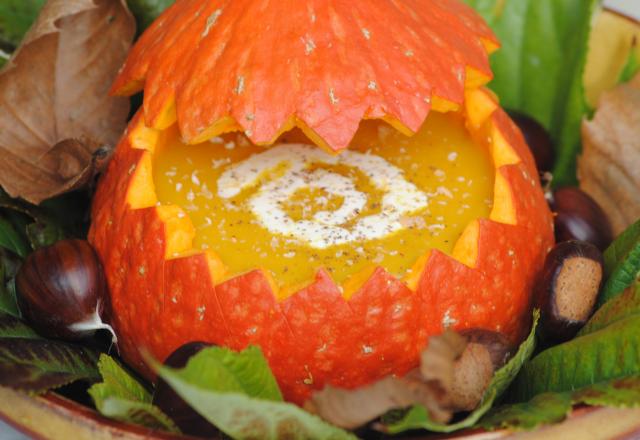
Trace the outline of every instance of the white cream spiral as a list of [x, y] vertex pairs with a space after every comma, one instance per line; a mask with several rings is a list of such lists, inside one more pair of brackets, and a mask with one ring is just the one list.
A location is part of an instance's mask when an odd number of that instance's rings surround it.
[[[429, 198], [413, 184], [405, 179], [403, 171], [379, 156], [348, 150], [336, 155], [331, 155], [313, 146], [298, 144], [280, 144], [228, 167], [217, 181], [217, 194], [224, 199], [230, 199], [238, 195], [244, 190], [265, 180], [249, 199], [248, 206], [261, 224], [273, 234], [297, 239], [314, 248], [323, 249], [331, 246], [383, 238], [404, 228], [401, 218], [427, 207]], [[344, 200], [335, 211], [318, 211], [309, 219], [293, 220], [281, 206], [301, 189], [319, 189]], [[349, 178], [335, 172], [320, 168], [312, 169], [312, 164], [341, 165], [357, 169], [367, 177], [373, 187], [384, 193], [378, 213], [359, 217], [368, 200], [367, 194], [361, 192]], [[284, 173], [270, 180], [264, 177], [269, 173], [284, 168]], [[350, 228], [344, 225], [348, 222], [352, 222]]]

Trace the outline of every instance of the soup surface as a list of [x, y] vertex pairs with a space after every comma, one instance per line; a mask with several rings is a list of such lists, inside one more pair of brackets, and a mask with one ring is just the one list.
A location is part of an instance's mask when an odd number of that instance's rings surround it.
[[314, 146], [298, 132], [285, 133], [277, 144], [266, 148], [253, 145], [242, 135], [233, 134], [196, 145], [183, 144], [175, 127], [164, 132], [154, 158], [154, 181], [160, 203], [179, 205], [188, 213], [197, 231], [194, 246], [217, 252], [232, 276], [260, 267], [269, 271], [282, 286], [294, 286], [310, 281], [321, 266], [328, 270], [336, 281], [342, 283], [355, 274], [379, 265], [398, 277], [406, 275], [418, 258], [434, 247], [449, 254], [467, 224], [477, 218], [488, 217], [492, 205], [494, 172], [489, 153], [472, 142], [459, 115], [432, 112], [419, 132], [412, 137], [406, 137], [384, 123], [373, 121], [363, 122], [349, 149], [333, 156]]

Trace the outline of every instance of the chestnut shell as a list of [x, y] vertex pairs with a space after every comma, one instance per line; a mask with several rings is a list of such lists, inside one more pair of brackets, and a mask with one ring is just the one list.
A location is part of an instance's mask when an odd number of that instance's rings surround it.
[[514, 121], [521, 131], [533, 155], [537, 167], [539, 171], [550, 171], [553, 167], [555, 159], [554, 147], [550, 136], [544, 127], [534, 119], [521, 113], [513, 111], [509, 111], [510, 118]]
[[[603, 255], [595, 245], [582, 241], [571, 240], [557, 244], [546, 257], [543, 269], [537, 281], [534, 292], [534, 297], [541, 311], [540, 326], [540, 334], [547, 343], [557, 343], [569, 340], [583, 327], [593, 312], [598, 294], [602, 286], [604, 275], [604, 266]], [[586, 279], [584, 265], [579, 273], [565, 275], [564, 280], [560, 280], [563, 270], [568, 270], [572, 268], [564, 266], [573, 258], [587, 259], [599, 267], [599, 279]], [[558, 305], [560, 301], [575, 300], [575, 290], [585, 294], [576, 299], [584, 302], [577, 305], [579, 310], [587, 310], [582, 319], [574, 319], [563, 315]], [[565, 286], [559, 289], [559, 283], [573, 280], [581, 285]], [[558, 297], [568, 288], [572, 291], [569, 298], [562, 298]]]
[[70, 328], [71, 325], [81, 322], [96, 313], [96, 308], [103, 308], [108, 297], [106, 280], [102, 266], [96, 253], [87, 240], [62, 240], [52, 245], [38, 249], [28, 256], [20, 268], [16, 276], [17, 300], [21, 312], [35, 330], [47, 337], [75, 340], [87, 336], [87, 334]]
[[459, 332], [466, 339], [468, 344], [479, 344], [485, 347], [489, 353], [495, 370], [499, 369], [506, 363], [513, 353], [513, 348], [505, 335], [491, 330], [475, 328], [468, 329], [464, 329]]
[[586, 193], [576, 187], [564, 187], [554, 191], [551, 207], [555, 214], [554, 222], [556, 239], [557, 242], [572, 240], [586, 241], [592, 243], [603, 252], [613, 239], [611, 227], [606, 215], [600, 206]]

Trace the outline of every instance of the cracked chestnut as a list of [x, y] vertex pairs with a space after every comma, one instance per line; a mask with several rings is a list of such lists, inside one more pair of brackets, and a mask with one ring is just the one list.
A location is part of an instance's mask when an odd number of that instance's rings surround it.
[[511, 354], [511, 346], [507, 338], [499, 333], [483, 329], [473, 328], [460, 331], [460, 335], [466, 339], [466, 346], [461, 354], [454, 364], [452, 385], [449, 391], [450, 407], [456, 411], [471, 411], [477, 407], [486, 389], [493, 377], [495, 372], [505, 364]]
[[593, 312], [597, 297], [602, 285], [604, 270], [603, 256], [597, 247], [588, 242], [572, 240], [560, 243], [553, 248], [546, 258], [543, 270], [535, 288], [535, 297], [541, 310], [540, 327], [540, 333], [544, 340], [551, 343], [563, 342], [572, 338], [587, 321]]

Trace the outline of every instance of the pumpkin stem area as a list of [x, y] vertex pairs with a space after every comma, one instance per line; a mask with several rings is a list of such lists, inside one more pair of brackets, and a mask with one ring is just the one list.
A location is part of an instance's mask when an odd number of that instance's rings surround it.
[[310, 282], [322, 267], [340, 284], [380, 266], [399, 278], [407, 277], [418, 260], [434, 248], [450, 254], [466, 226], [475, 219], [488, 218], [492, 208], [495, 173], [491, 157], [487, 149], [473, 142], [460, 114], [432, 112], [420, 130], [413, 137], [406, 137], [381, 121], [363, 121], [349, 148], [337, 155], [330, 155], [314, 145], [299, 131], [284, 133], [275, 145], [266, 148], [253, 145], [244, 135], [230, 134], [196, 145], [186, 145], [181, 140], [176, 125], [162, 132], [153, 156], [153, 178], [159, 204], [181, 206], [195, 226], [194, 247], [215, 252], [224, 264], [229, 277], [258, 268], [266, 270], [284, 289]]

